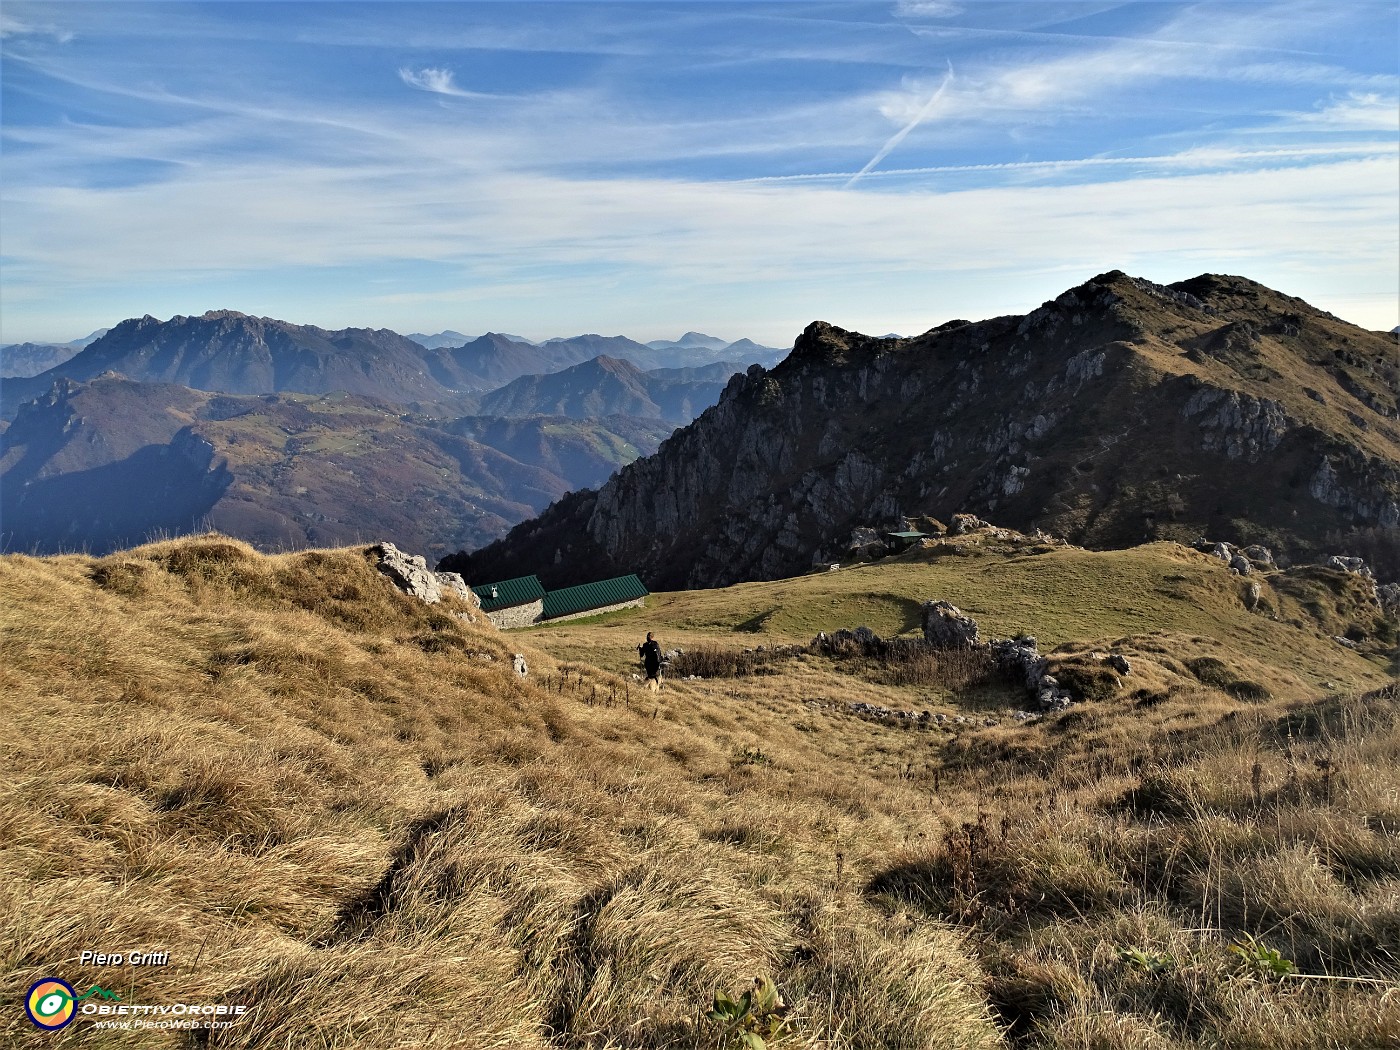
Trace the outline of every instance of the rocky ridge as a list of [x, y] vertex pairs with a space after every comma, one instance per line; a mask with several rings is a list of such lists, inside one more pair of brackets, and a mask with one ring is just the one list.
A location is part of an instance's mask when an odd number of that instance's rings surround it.
[[638, 572], [652, 589], [712, 586], [792, 575], [833, 560], [856, 526], [970, 512], [1026, 532], [1040, 528], [1089, 547], [1129, 546], [1147, 540], [1224, 536], [1237, 545], [1265, 544], [1284, 559], [1316, 557], [1338, 529], [1400, 527], [1400, 372], [1391, 337], [1357, 328], [1244, 278], [1207, 275], [1168, 288], [1115, 272], [1101, 275], [1027, 314], [977, 322], [951, 321], [913, 339], [876, 339], [816, 321], [805, 330], [786, 361], [770, 371], [756, 365], [731, 379], [717, 405], [595, 492], [573, 493], [487, 549], [446, 561], [485, 579], [535, 572], [554, 587], [609, 573]]

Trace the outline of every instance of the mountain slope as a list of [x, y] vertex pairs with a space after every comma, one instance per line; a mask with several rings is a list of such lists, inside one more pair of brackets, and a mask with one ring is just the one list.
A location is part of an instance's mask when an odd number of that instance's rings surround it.
[[0, 347], [0, 378], [29, 378], [37, 375], [69, 360], [83, 348], [67, 344], [46, 344], [28, 342]]
[[676, 340], [656, 340], [648, 341], [647, 346], [656, 349], [671, 349], [678, 348], [689, 349], [720, 350], [731, 344], [725, 340], [697, 332], [691, 331], [686, 333]]
[[654, 340], [645, 344], [656, 352], [648, 367], [701, 367], [723, 360], [736, 360], [773, 366], [787, 354], [786, 350], [763, 346], [746, 337], [730, 342], [697, 332], [688, 332], [678, 340]]
[[972, 512], [1025, 531], [1039, 527], [1092, 547], [1128, 546], [1149, 538], [1214, 538], [1270, 544], [1283, 558], [1319, 552], [1339, 528], [1400, 526], [1400, 369], [1394, 343], [1243, 278], [1207, 275], [1170, 287], [1157, 286], [1114, 271], [1073, 289], [1026, 316], [949, 322], [913, 339], [874, 339], [817, 322], [807, 328], [786, 360], [769, 373], [757, 366], [731, 380], [719, 404], [594, 493], [575, 493], [486, 550], [448, 561], [490, 579], [536, 572], [552, 587], [611, 572], [640, 572], [651, 587], [705, 586], [791, 575], [838, 555], [854, 526], [899, 528], [904, 517]]
[[[403, 416], [401, 406], [349, 395], [232, 396], [105, 376], [86, 385], [62, 380], [42, 399], [24, 405], [4, 438], [0, 466], [0, 536], [6, 549], [49, 551], [68, 549], [109, 550], [155, 533], [182, 534], [212, 526], [271, 550], [353, 540], [379, 534], [436, 556], [467, 542], [487, 542], [571, 489], [599, 484], [618, 467], [655, 447], [671, 428], [619, 420], [620, 434], [597, 422], [543, 421], [533, 428], [533, 443], [510, 429], [501, 434], [488, 425], [457, 429]], [[521, 459], [492, 446], [493, 437], [522, 454]]]
[[405, 337], [427, 349], [439, 349], [445, 347], [460, 346], [470, 341], [473, 337], [451, 330], [445, 330], [436, 334], [410, 333]]
[[[1005, 1050], [1395, 1047], [1398, 1038], [1395, 886], [1400, 709], [1379, 665], [1336, 643], [1271, 573], [1264, 586], [1278, 619], [1246, 612], [1222, 563], [1169, 543], [1104, 554], [1063, 548], [1032, 558], [986, 548], [927, 564], [910, 559], [779, 583], [652, 597], [647, 608], [505, 636], [452, 594], [433, 606], [396, 592], [364, 546], [268, 556], [215, 534], [94, 557], [0, 557], [0, 714], [13, 727], [0, 768], [0, 940], [15, 989], [57, 974], [79, 989], [112, 985], [113, 968], [80, 961], [93, 946], [169, 950], [171, 965], [124, 968], [123, 1003], [246, 1006], [209, 1045], [284, 1047], [713, 1050], [739, 1042], [707, 1013], [718, 992], [738, 999], [757, 974], [774, 982], [789, 1006], [773, 1047], [831, 1050]], [[1056, 671], [1077, 669], [1096, 694], [1053, 716], [1015, 718], [1026, 690], [965, 650], [903, 662], [780, 644], [876, 607], [880, 631], [907, 631], [908, 606], [943, 595], [984, 605], [983, 623], [1059, 638]], [[632, 694], [635, 642], [650, 628], [720, 672], [668, 677], [660, 694]], [[146, 1029], [129, 1042], [80, 1013], [55, 1044], [75, 1048], [199, 1046], [188, 1030]], [[0, 1046], [43, 1046], [46, 1041], [16, 1004], [0, 1013]], [[1183, 598], [1134, 619], [1123, 579], [1139, 593], [1167, 583]], [[1132, 660], [1123, 676], [1107, 670], [1104, 649]], [[1116, 633], [1082, 633], [1081, 614]], [[1052, 577], [1049, 606], [1028, 600]], [[1353, 583], [1328, 570], [1337, 598]]]
[[575, 418], [590, 418], [613, 414], [659, 418], [662, 411], [649, 396], [643, 372], [629, 361], [601, 355], [588, 361], [551, 374], [523, 376], [481, 398], [480, 407], [483, 414], [513, 417], [536, 415], [557, 415]]
[[42, 394], [58, 378], [85, 382], [112, 371], [135, 381], [173, 383], [197, 389], [239, 394], [263, 394], [287, 391], [316, 394], [340, 391], [402, 402], [439, 400], [450, 396], [450, 390], [427, 373], [421, 346], [389, 330], [350, 329], [331, 331], [228, 311], [210, 311], [199, 317], [178, 316], [164, 322], [150, 316], [122, 322], [68, 361], [6, 391], [7, 414], [11, 417], [19, 402]]
[[555, 370], [577, 363], [586, 358], [569, 347], [541, 347], [497, 333], [488, 333], [462, 345], [437, 348], [424, 353], [424, 358], [430, 373], [438, 382], [453, 389], [485, 391], [494, 389], [522, 375]]
[[536, 415], [522, 420], [492, 416], [468, 416], [442, 423], [440, 428], [497, 450], [524, 465], [540, 468], [567, 480], [571, 489], [599, 486], [619, 468], [655, 450], [675, 429], [670, 423], [653, 419], [614, 415], [587, 420]]
[[479, 399], [481, 413], [515, 418], [536, 415], [559, 415], [580, 419], [617, 415], [668, 420], [685, 424], [718, 399], [727, 379], [742, 367], [726, 361], [703, 368], [641, 370], [632, 362], [603, 355], [552, 374], [523, 376]]

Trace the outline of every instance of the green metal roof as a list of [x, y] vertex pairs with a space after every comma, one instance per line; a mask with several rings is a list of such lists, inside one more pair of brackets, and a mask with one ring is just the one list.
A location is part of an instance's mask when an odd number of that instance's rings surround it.
[[537, 576], [531, 575], [495, 583], [471, 587], [481, 601], [481, 607], [484, 612], [492, 612], [525, 604], [542, 599], [545, 595], [543, 587]]
[[905, 531], [903, 532], [891, 532], [886, 534], [888, 537], [897, 539], [912, 540], [926, 538], [928, 534], [917, 531]]
[[544, 605], [542, 617], [546, 619], [597, 609], [646, 597], [650, 593], [635, 574], [612, 579], [551, 591], [544, 595]]

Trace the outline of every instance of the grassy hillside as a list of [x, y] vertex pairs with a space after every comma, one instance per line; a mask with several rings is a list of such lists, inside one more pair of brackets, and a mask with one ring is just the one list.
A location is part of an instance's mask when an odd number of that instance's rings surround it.
[[[740, 1035], [708, 1017], [716, 990], [737, 998], [757, 974], [773, 980], [788, 1005], [764, 1029], [778, 1048], [1388, 1046], [1400, 1037], [1400, 959], [1400, 726], [1394, 701], [1374, 693], [1395, 671], [1376, 621], [1358, 653], [1329, 640], [1339, 622], [1366, 614], [1341, 577], [1266, 587], [1266, 613], [1237, 611], [1236, 581], [1196, 555], [1168, 544], [1098, 556], [1059, 547], [1040, 555], [923, 552], [896, 563], [726, 591], [657, 596], [645, 610], [503, 636], [458, 605], [426, 606], [393, 592], [360, 548], [269, 556], [212, 534], [101, 557], [0, 558], [0, 700], [8, 725], [0, 768], [0, 940], [5, 998], [13, 1004], [46, 975], [117, 992], [125, 1003], [245, 1003], [247, 1016], [223, 1031], [103, 1030], [83, 1016], [57, 1036], [37, 1032], [18, 1008], [2, 1014], [5, 1045], [368, 1047], [730, 1047]], [[998, 675], [952, 661], [915, 669], [768, 648], [861, 621], [886, 634], [911, 628], [914, 602], [946, 596], [979, 615], [986, 634], [1027, 628], [1098, 691], [1068, 712], [1019, 725], [1007, 713], [1025, 700]], [[746, 674], [670, 682], [653, 695], [632, 679], [633, 648], [646, 628]], [[921, 703], [953, 717], [935, 729], [854, 717], [845, 704], [856, 699], [903, 709]], [[82, 951], [170, 951], [168, 967], [81, 965]], [[1110, 685], [1095, 677], [1093, 651], [1111, 647], [1133, 658], [1132, 674]], [[529, 658], [527, 679], [510, 671], [513, 651]]]

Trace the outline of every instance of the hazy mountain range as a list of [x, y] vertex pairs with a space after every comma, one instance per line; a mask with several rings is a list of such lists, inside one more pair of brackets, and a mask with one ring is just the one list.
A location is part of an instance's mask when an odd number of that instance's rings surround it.
[[731, 380], [718, 404], [669, 439], [658, 452], [623, 469], [596, 492], [575, 492], [484, 550], [443, 563], [475, 580], [537, 573], [549, 587], [635, 571], [653, 588], [708, 586], [792, 575], [837, 556], [854, 527], [900, 528], [905, 520], [970, 512], [1025, 531], [1038, 527], [1093, 547], [1127, 546], [1155, 538], [1264, 542], [1285, 558], [1317, 554], [1349, 530], [1373, 530], [1400, 539], [1400, 360], [1393, 335], [1364, 330], [1244, 278], [1206, 275], [1165, 288], [1115, 271], [1089, 281], [1024, 316], [948, 322], [916, 338], [879, 340], [814, 321], [777, 368], [754, 367]]
[[[915, 338], [869, 337], [814, 321], [779, 365], [752, 363], [751, 345], [692, 333], [653, 345], [592, 334], [536, 344], [494, 333], [434, 349], [385, 329], [326, 330], [221, 310], [194, 317], [126, 320], [44, 374], [2, 384], [8, 429], [0, 439], [0, 542], [10, 549], [102, 549], [211, 525], [271, 548], [388, 537], [433, 554], [474, 550], [452, 562], [474, 579], [538, 573], [551, 586], [636, 571], [653, 587], [700, 586], [792, 574], [839, 555], [852, 529], [970, 512], [1024, 530], [1040, 527], [1089, 546], [1124, 546], [1154, 537], [1267, 543], [1284, 558], [1317, 552], [1350, 529], [1400, 537], [1400, 367], [1393, 335], [1366, 331], [1243, 278], [1207, 275], [1166, 288], [1113, 271], [1073, 289], [1028, 315], [945, 323]], [[704, 363], [655, 368], [659, 359]]]
[[[389, 330], [349, 329], [333, 331], [229, 311], [210, 311], [198, 317], [178, 316], [163, 322], [149, 316], [122, 322], [71, 356], [32, 376], [9, 380], [2, 390], [3, 418], [12, 419], [19, 404], [44, 394], [55, 379], [87, 381], [109, 372], [142, 382], [176, 383], [196, 389], [241, 393], [296, 392], [318, 394], [342, 391], [399, 402], [468, 407], [462, 396], [489, 392], [519, 377], [551, 373], [605, 354], [644, 369], [706, 366], [721, 360], [710, 347], [673, 346], [655, 349], [622, 336], [583, 335], [536, 344], [492, 332], [461, 344], [427, 347]], [[740, 362], [774, 362], [786, 352], [741, 340], [734, 344]], [[41, 353], [15, 350], [14, 360], [42, 364]]]
[[99, 329], [86, 337], [61, 344], [27, 342], [0, 346], [0, 378], [23, 378], [35, 376], [70, 359], [92, 342], [106, 334], [109, 329]]
[[[7, 379], [2, 387], [7, 429], [0, 440], [0, 542], [9, 549], [49, 551], [78, 548], [100, 551], [137, 542], [153, 532], [180, 533], [211, 526], [271, 548], [353, 542], [365, 536], [398, 536], [413, 547], [442, 555], [463, 545], [480, 546], [568, 491], [601, 484], [617, 467], [654, 450], [671, 431], [714, 402], [739, 362], [645, 372], [629, 360], [584, 357], [600, 347], [624, 350], [639, 358], [675, 356], [620, 337], [585, 336], [534, 344], [491, 333], [460, 344], [430, 348], [388, 330], [328, 330], [228, 311], [212, 311], [199, 317], [141, 318], [123, 322], [36, 377]], [[519, 382], [485, 408], [492, 388]]]

